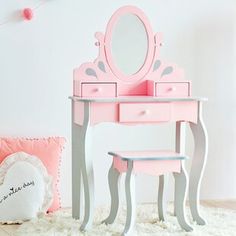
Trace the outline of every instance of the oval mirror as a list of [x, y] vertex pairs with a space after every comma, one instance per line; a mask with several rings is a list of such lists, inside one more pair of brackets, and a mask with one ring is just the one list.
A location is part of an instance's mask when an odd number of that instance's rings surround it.
[[131, 14], [125, 14], [120, 17], [114, 27], [112, 32], [111, 43], [111, 51], [113, 62], [118, 69], [126, 76], [135, 74], [141, 69], [145, 62], [147, 54], [148, 48], [148, 38], [145, 27], [143, 23], [137, 15]]
[[137, 81], [143, 78], [147, 74], [151, 67], [154, 55], [155, 49], [155, 41], [153, 33], [148, 19], [144, 13], [139, 8], [132, 6], [124, 6], [117, 10], [113, 15], [108, 23], [105, 38], [104, 40], [105, 46], [104, 45], [106, 59], [109, 66], [112, 72], [118, 79], [132, 83]]

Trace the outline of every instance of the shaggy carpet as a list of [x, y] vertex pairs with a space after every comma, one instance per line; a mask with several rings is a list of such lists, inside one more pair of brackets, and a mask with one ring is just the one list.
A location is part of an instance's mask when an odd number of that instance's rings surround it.
[[[223, 209], [201, 207], [201, 212], [207, 221], [207, 225], [203, 226], [196, 225], [191, 219], [188, 207], [187, 212], [190, 222], [194, 229], [194, 232], [186, 232], [181, 229], [172, 213], [173, 211], [173, 205], [169, 206], [167, 214], [167, 218], [166, 222], [159, 222], [157, 218], [157, 206], [149, 204], [138, 205], [137, 211], [136, 230], [136, 236], [168, 236], [172, 235], [181, 236], [206, 236], [211, 235], [218, 236], [236, 236], [236, 211], [232, 211]], [[108, 215], [108, 207], [102, 207], [96, 210], [93, 228], [88, 232], [83, 233], [79, 231], [80, 222], [71, 218], [71, 210], [61, 210], [52, 214], [45, 216], [39, 218], [25, 223], [20, 226], [17, 231], [17, 236], [75, 236], [79, 235], [84, 236], [118, 236], [123, 230], [125, 219], [125, 207], [121, 207], [118, 217], [114, 224], [106, 226], [107, 225], [99, 223]]]

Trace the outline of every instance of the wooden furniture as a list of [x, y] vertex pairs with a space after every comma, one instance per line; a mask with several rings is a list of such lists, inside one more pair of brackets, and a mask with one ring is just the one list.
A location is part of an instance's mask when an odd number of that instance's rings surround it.
[[133, 152], [129, 151], [130, 152], [109, 152], [109, 154], [113, 156], [113, 162], [109, 172], [108, 179], [111, 198], [111, 207], [109, 217], [103, 222], [107, 224], [112, 224], [117, 216], [119, 204], [119, 182], [121, 173], [126, 173], [125, 184], [125, 188], [127, 208], [126, 224], [122, 235], [133, 235], [133, 229], [135, 221], [135, 214], [136, 210], [135, 199], [135, 175], [141, 173], [159, 176], [158, 208], [159, 220], [164, 221], [164, 214], [165, 214], [163, 205], [164, 193], [164, 174], [173, 173], [175, 178], [176, 191], [179, 193], [175, 203], [176, 216], [181, 227], [186, 231], [191, 231], [193, 230], [186, 219], [185, 210], [186, 192], [188, 183], [188, 177], [184, 165], [184, 161], [187, 157], [175, 152], [167, 151], [138, 151]]
[[140, 124], [154, 124], [176, 122], [176, 152], [184, 155], [185, 141], [185, 123], [189, 124], [195, 140], [195, 148], [190, 175], [190, 187], [189, 196], [191, 212], [194, 219], [199, 224], [206, 224], [199, 212], [199, 196], [201, 181], [207, 157], [207, 134], [202, 117], [202, 103], [206, 99], [191, 96], [191, 82], [183, 79], [183, 71], [174, 64], [167, 63], [160, 59], [159, 51], [163, 36], [159, 33], [154, 35], [148, 20], [141, 10], [132, 6], [125, 6], [116, 11], [109, 21], [105, 35], [97, 32], [95, 36], [99, 40], [96, 44], [99, 48], [98, 58], [92, 63], [85, 63], [74, 70], [74, 96], [70, 97], [72, 102], [72, 201], [73, 217], [77, 219], [81, 216], [80, 189], [82, 179], [84, 188], [85, 212], [81, 230], [86, 230], [91, 226], [93, 217], [94, 192], [93, 159], [91, 155], [92, 127], [103, 122], [119, 123], [126, 126]]

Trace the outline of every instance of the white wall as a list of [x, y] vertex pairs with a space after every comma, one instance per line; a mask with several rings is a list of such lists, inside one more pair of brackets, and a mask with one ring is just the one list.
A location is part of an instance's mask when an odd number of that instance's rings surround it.
[[[197, 0], [148, 0], [144, 1], [132, 0], [121, 0], [117, 1], [101, 0], [97, 1], [91, 0], [58, 0], [50, 1], [36, 12], [34, 19], [30, 22], [22, 22], [15, 16], [15, 12], [23, 7], [35, 5], [38, 1], [27, 0], [22, 1], [12, 0], [8, 1], [0, 1], [0, 20], [13, 15], [12, 22], [0, 28], [0, 136], [26, 136], [35, 137], [55, 135], [65, 136], [68, 140], [62, 166], [62, 175], [61, 188], [63, 205], [68, 207], [71, 203], [71, 168], [70, 145], [70, 103], [67, 98], [72, 92], [72, 69], [83, 62], [93, 60], [97, 54], [97, 49], [94, 45], [95, 40], [93, 36], [96, 31], [104, 31], [108, 20], [113, 12], [122, 5], [131, 4], [141, 7], [149, 17], [154, 30], [164, 32], [164, 45], [162, 49], [162, 57], [178, 64], [186, 69], [186, 78], [193, 81], [193, 94], [209, 97], [209, 102], [205, 104], [204, 115], [209, 134], [209, 159], [203, 182], [201, 198], [236, 198], [236, 176], [235, 172], [236, 160], [236, 104], [235, 41], [236, 20], [234, 16], [236, 7], [234, 0]], [[96, 195], [98, 203], [105, 203], [109, 200], [106, 176], [111, 160], [104, 153], [111, 149], [126, 148], [155, 148], [157, 143], [160, 148], [173, 147], [174, 126], [163, 125], [159, 127], [129, 127], [129, 129], [114, 125], [102, 124], [94, 129], [94, 150], [96, 185]], [[156, 196], [157, 183], [155, 178], [140, 176], [138, 182], [139, 200], [146, 201], [155, 200]], [[189, 134], [188, 154], [192, 154], [192, 138]]]

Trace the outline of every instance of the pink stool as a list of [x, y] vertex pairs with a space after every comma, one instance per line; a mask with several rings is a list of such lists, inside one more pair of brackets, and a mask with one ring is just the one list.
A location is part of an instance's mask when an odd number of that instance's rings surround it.
[[108, 174], [108, 178], [111, 197], [111, 207], [109, 217], [102, 222], [109, 224], [113, 223], [117, 215], [119, 204], [119, 181], [121, 173], [126, 173], [125, 186], [127, 209], [127, 214], [125, 227], [122, 235], [133, 235], [133, 228], [135, 221], [135, 174], [142, 173], [159, 176], [158, 210], [160, 220], [164, 220], [163, 200], [164, 190], [164, 174], [173, 173], [175, 178], [175, 189], [176, 193], [175, 204], [175, 213], [181, 227], [186, 231], [192, 231], [193, 229], [186, 220], [185, 211], [186, 192], [188, 183], [188, 177], [184, 165], [184, 161], [187, 157], [176, 152], [162, 151], [140, 151], [138, 152], [109, 152], [108, 154], [113, 155], [113, 162]]

